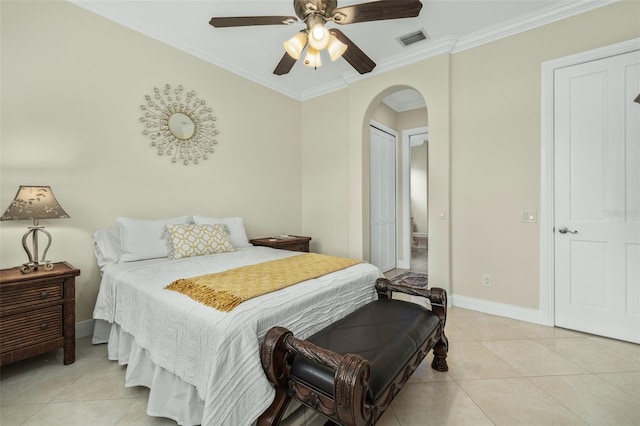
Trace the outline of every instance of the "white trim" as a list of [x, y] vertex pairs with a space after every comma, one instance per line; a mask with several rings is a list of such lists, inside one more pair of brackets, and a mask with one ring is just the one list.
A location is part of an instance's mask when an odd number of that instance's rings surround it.
[[318, 87], [306, 89], [299, 92], [286, 87], [286, 83], [276, 84], [251, 70], [242, 68], [221, 59], [209, 51], [205, 51], [152, 24], [129, 17], [112, 8], [108, 1], [67, 0], [73, 4], [178, 49], [247, 79], [299, 101], [303, 101], [339, 90], [351, 83], [445, 53], [453, 54], [501, 39], [583, 13], [621, 1], [622, 0], [596, 0], [584, 1], [568, 0], [533, 13], [480, 30], [462, 37], [454, 36], [445, 36], [407, 49], [413, 49], [410, 53], [405, 52], [378, 63], [375, 69], [370, 73], [361, 75], [353, 70], [341, 76], [342, 81], [338, 80]]
[[411, 224], [410, 213], [411, 209], [410, 204], [410, 170], [411, 166], [410, 147], [410, 137], [416, 135], [426, 133], [428, 134], [428, 127], [421, 127], [404, 130], [402, 132], [402, 162], [401, 166], [402, 174], [403, 206], [402, 204], [403, 226], [402, 232], [403, 240], [403, 258], [398, 258], [398, 268], [405, 269], [410, 269], [411, 255]]
[[452, 306], [476, 311], [499, 316], [537, 324], [548, 325], [544, 323], [542, 312], [538, 310], [494, 302], [465, 296], [453, 295], [450, 297]]
[[93, 335], [94, 325], [95, 320], [91, 319], [90, 320], [86, 320], [75, 323], [75, 335], [76, 339]]
[[394, 98], [391, 96], [385, 98], [382, 102], [398, 113], [403, 112], [410, 111], [421, 108], [426, 108], [426, 104], [423, 98], [412, 100], [405, 102]]
[[541, 193], [539, 218], [540, 222], [540, 266], [539, 301], [540, 311], [544, 320], [543, 324], [553, 326], [555, 322], [555, 302], [554, 298], [555, 284], [554, 280], [555, 256], [553, 232], [554, 222], [554, 91], [554, 73], [558, 69], [608, 57], [624, 54], [633, 51], [640, 50], [640, 37], [622, 42], [545, 62], [542, 65], [541, 122]]
[[467, 35], [460, 37], [451, 53], [457, 53], [502, 39], [533, 29], [587, 12], [605, 6], [621, 1], [619, 0], [569, 1], [569, 0], [536, 11], [529, 14], [488, 27]]

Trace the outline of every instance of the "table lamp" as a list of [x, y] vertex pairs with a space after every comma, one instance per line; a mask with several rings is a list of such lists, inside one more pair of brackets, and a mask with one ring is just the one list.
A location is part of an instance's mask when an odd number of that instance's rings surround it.
[[[33, 226], [28, 227], [29, 230], [25, 233], [22, 239], [23, 247], [28, 256], [28, 263], [23, 264], [21, 268], [21, 273], [27, 273], [38, 270], [39, 266], [43, 266], [47, 270], [51, 270], [54, 266], [49, 260], [45, 260], [47, 251], [51, 245], [52, 239], [51, 234], [44, 229], [44, 227], [39, 225], [39, 219], [47, 219], [68, 218], [70, 217], [59, 204], [52, 192], [50, 186], [20, 186], [14, 199], [1, 217], [0, 220], [33, 220]], [[48, 240], [40, 260], [38, 256], [38, 232], [45, 234]], [[30, 251], [27, 243], [31, 234], [32, 248]]]

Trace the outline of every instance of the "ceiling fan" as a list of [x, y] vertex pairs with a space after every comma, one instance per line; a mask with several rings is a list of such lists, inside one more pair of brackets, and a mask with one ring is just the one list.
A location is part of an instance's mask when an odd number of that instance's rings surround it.
[[[337, 8], [337, 0], [292, 0], [296, 16], [306, 24], [306, 29], [302, 30], [289, 40], [283, 42], [286, 52], [274, 70], [274, 74], [279, 75], [287, 74], [302, 54], [303, 50], [307, 48], [304, 64], [316, 68], [321, 66], [320, 51], [327, 49], [332, 61], [342, 57], [361, 74], [371, 72], [377, 64], [340, 30], [335, 28], [327, 29], [324, 23], [331, 22], [341, 25], [355, 23], [414, 17], [418, 16], [423, 4], [418, 0], [380, 0]], [[294, 16], [239, 16], [237, 17], [212, 17], [209, 23], [216, 28], [263, 25], [288, 25], [296, 23], [298, 19]]]

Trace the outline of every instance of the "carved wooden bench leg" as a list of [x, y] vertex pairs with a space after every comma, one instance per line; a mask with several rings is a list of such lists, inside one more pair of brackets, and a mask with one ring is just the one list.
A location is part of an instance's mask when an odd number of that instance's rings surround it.
[[448, 365], [446, 360], [448, 349], [448, 343], [446, 337], [443, 335], [442, 339], [437, 342], [433, 349], [434, 358], [431, 364], [432, 369], [439, 371], [444, 372], [448, 371]]
[[383, 278], [379, 278], [376, 282], [376, 288], [379, 298], [387, 298], [392, 299], [392, 291], [399, 291], [406, 294], [425, 297], [429, 299], [433, 313], [439, 317], [441, 330], [440, 334], [440, 338], [433, 348], [434, 357], [431, 366], [434, 370], [444, 372], [448, 371], [448, 366], [446, 361], [448, 350], [448, 340], [444, 332], [446, 323], [447, 311], [447, 295], [445, 290], [435, 287], [430, 289], [418, 288], [412, 288], [401, 285], [393, 284], [389, 279]]
[[434, 370], [444, 372], [448, 371], [448, 366], [446, 361], [448, 350], [448, 340], [445, 334], [444, 328], [446, 323], [447, 301], [447, 296], [445, 290], [438, 288], [432, 288], [429, 297], [432, 307], [432, 311], [439, 317], [441, 330], [439, 341], [435, 345], [433, 349], [434, 358], [431, 365]]
[[268, 378], [272, 383], [277, 384], [276, 388], [276, 395], [274, 400], [267, 410], [257, 419], [257, 426], [278, 425], [292, 397], [287, 392], [287, 374], [285, 373], [286, 363], [286, 350], [284, 346], [284, 342], [285, 338], [292, 335], [290, 331], [281, 327], [274, 327], [269, 331], [265, 337], [265, 341], [261, 347], [260, 353], [262, 366]]

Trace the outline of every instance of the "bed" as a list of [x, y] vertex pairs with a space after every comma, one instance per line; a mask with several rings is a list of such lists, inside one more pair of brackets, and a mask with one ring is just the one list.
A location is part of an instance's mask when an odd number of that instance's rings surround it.
[[[167, 285], [176, 280], [299, 255], [301, 253], [249, 245], [241, 218], [218, 219], [195, 216], [153, 221], [140, 221], [118, 217], [118, 227], [95, 231], [95, 253], [102, 271], [102, 279], [93, 317], [96, 321], [93, 343], [108, 343], [108, 358], [127, 366], [125, 386], [147, 386], [150, 390], [147, 413], [153, 416], [168, 417], [183, 425], [251, 425], [270, 404], [275, 392], [263, 372], [259, 356], [259, 346], [269, 328], [278, 325], [286, 327], [303, 338], [312, 334], [376, 298], [373, 283], [382, 275], [377, 268], [365, 262], [245, 301], [229, 312], [223, 312], [197, 302], [183, 294], [165, 289]], [[174, 225], [197, 225], [224, 224], [233, 248], [229, 251], [176, 257], [172, 250], [168, 228]]]

